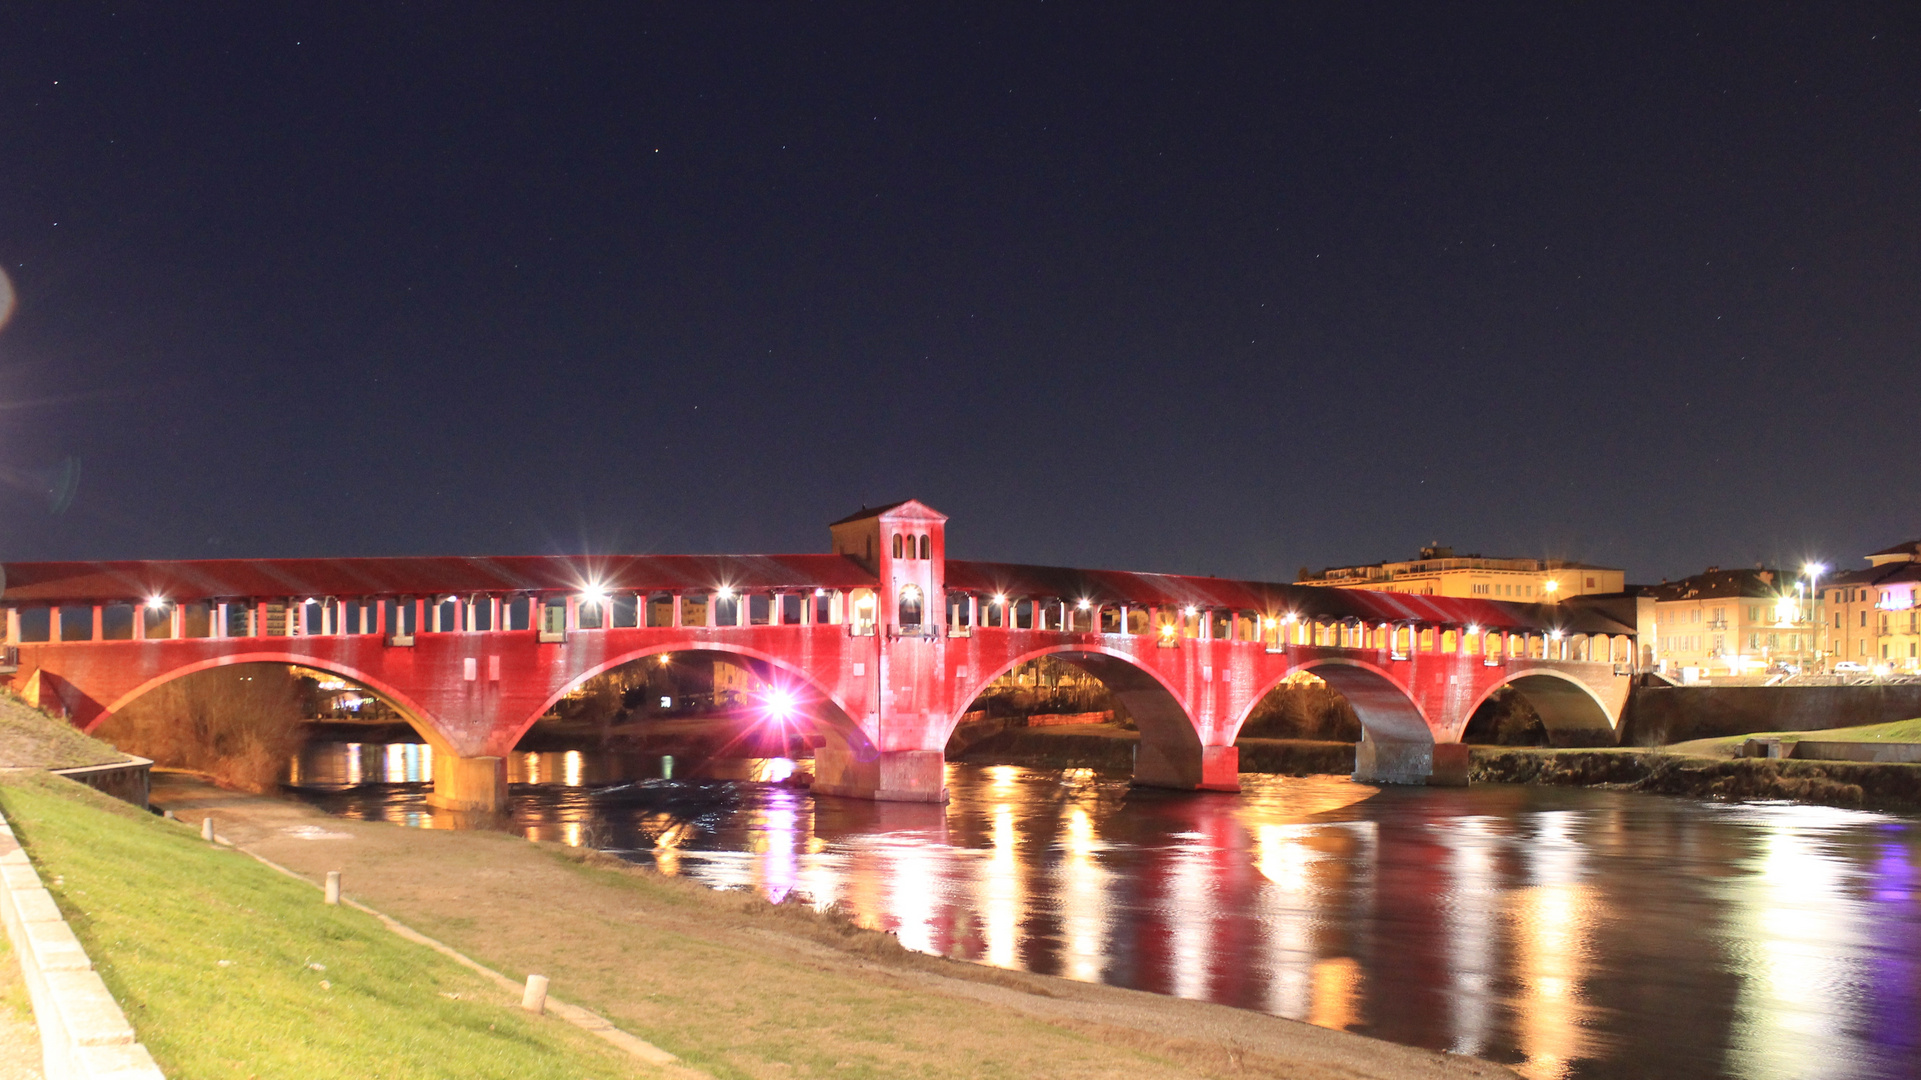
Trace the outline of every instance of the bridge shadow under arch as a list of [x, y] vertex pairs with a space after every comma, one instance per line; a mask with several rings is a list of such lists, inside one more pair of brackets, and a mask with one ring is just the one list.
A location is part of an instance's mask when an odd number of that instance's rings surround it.
[[[1502, 689], [1510, 689], [1522, 697], [1541, 719], [1551, 745], [1568, 746], [1614, 745], [1618, 740], [1618, 732], [1604, 705], [1587, 685], [1570, 675], [1550, 669], [1532, 669], [1519, 672], [1483, 693], [1463, 715], [1471, 719], [1487, 700]], [[1457, 738], [1465, 735], [1468, 719], [1463, 719], [1463, 731], [1455, 733]]]
[[1236, 734], [1263, 698], [1295, 675], [1305, 672], [1319, 678], [1343, 697], [1354, 711], [1367, 737], [1380, 741], [1431, 743], [1436, 740], [1428, 719], [1406, 686], [1382, 669], [1363, 661], [1342, 657], [1326, 657], [1309, 660], [1264, 687], [1235, 722]]
[[284, 651], [255, 651], [211, 658], [169, 669], [121, 695], [81, 730], [90, 734], [111, 721], [120, 711], [155, 690], [189, 676], [209, 671], [246, 665], [261, 665], [299, 667], [339, 677], [358, 686], [378, 698], [390, 708], [432, 748], [437, 755], [458, 756], [447, 736], [436, 727], [430, 714], [406, 694], [354, 667], [322, 658]]
[[775, 683], [790, 695], [796, 723], [824, 738], [832, 749], [857, 761], [872, 762], [880, 753], [869, 733], [854, 720], [845, 703], [813, 680], [805, 671], [769, 653], [731, 643], [691, 640], [672, 645], [653, 645], [610, 656], [575, 677], [553, 693], [530, 714], [502, 732], [497, 745], [511, 749], [563, 698], [593, 679], [665, 654], [705, 654], [756, 661], [776, 674]]
[[1197, 788], [1202, 783], [1203, 749], [1197, 726], [1173, 690], [1156, 675], [1124, 653], [1105, 651], [1082, 644], [1040, 647], [1012, 659], [977, 682], [940, 734], [944, 745], [964, 714], [992, 683], [1023, 664], [1049, 657], [1097, 679], [1135, 722], [1140, 736], [1136, 752], [1135, 779], [1139, 783], [1180, 788]]

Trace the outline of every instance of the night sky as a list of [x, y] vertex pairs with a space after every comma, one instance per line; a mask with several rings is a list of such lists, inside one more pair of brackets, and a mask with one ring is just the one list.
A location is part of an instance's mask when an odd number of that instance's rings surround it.
[[1290, 580], [1296, 568], [1410, 556], [1420, 544], [1624, 565], [1633, 581], [1817, 555], [1842, 568], [1921, 529], [1921, 4], [1598, 5], [956, 5], [0, 4], [0, 256], [18, 303], [0, 338], [0, 559], [826, 550], [826, 523], [866, 505], [915, 496], [949, 514], [953, 556]]

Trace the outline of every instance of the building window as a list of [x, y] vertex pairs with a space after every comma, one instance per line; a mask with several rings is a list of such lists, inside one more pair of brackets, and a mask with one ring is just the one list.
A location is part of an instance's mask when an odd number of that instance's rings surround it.
[[931, 557], [930, 550], [930, 539], [925, 533], [919, 537], [919, 559], [926, 560]]
[[1867, 624], [1867, 611], [1863, 611], [1859, 613], [1859, 624], [1861, 628], [1866, 628]]
[[894, 536], [892, 543], [892, 557], [900, 560], [903, 556], [903, 538], [898, 534]]
[[901, 590], [898, 612], [898, 623], [904, 629], [918, 629], [922, 620], [922, 593], [916, 585], [908, 584]]

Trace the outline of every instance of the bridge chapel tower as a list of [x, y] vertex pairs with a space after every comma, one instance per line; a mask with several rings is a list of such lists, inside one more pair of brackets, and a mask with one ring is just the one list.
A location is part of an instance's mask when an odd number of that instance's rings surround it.
[[872, 683], [870, 734], [879, 753], [875, 762], [839, 761], [844, 755], [830, 747], [817, 760], [817, 788], [831, 794], [838, 788], [876, 792], [883, 801], [945, 801], [943, 751], [925, 749], [947, 726], [945, 702], [930, 699], [943, 684], [941, 628], [944, 611], [945, 515], [918, 501], [908, 500], [875, 509], [867, 509], [830, 525], [834, 552], [851, 558], [877, 577], [876, 594], [853, 596], [849, 620], [856, 632], [871, 631], [875, 677]]

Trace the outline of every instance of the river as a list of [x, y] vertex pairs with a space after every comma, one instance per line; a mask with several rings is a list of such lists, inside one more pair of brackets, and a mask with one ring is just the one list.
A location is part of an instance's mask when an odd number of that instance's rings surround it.
[[[1921, 821], [1901, 816], [1781, 804], [1725, 804], [1612, 791], [1496, 786], [1463, 789], [1373, 788], [1338, 778], [1244, 776], [1240, 795], [1153, 792], [1092, 771], [949, 765], [947, 807], [826, 800], [777, 783], [793, 766], [781, 759], [713, 764], [727, 776], [689, 775], [688, 762], [567, 752], [514, 755], [510, 828], [530, 838], [591, 846], [711, 885], [840, 906], [864, 925], [895, 933], [907, 947], [977, 962], [1211, 1001], [1510, 1064], [1527, 1077], [1731, 1077], [1778, 1080], [1921, 1076]], [[427, 826], [430, 755], [420, 746], [332, 743], [309, 746], [296, 771], [303, 795], [337, 814]]]

